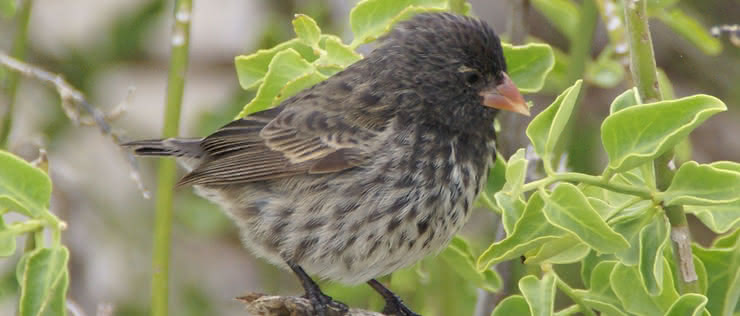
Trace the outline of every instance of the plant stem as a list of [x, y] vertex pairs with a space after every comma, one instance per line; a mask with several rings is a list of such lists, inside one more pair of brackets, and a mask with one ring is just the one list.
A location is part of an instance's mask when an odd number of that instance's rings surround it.
[[596, 316], [595, 312], [585, 304], [581, 297], [576, 294], [572, 288], [560, 279], [561, 278], [556, 277], [556, 286], [574, 302], [581, 307], [581, 309], [585, 315], [590, 316]]
[[[648, 22], [647, 9], [647, 0], [623, 0], [630, 52], [630, 67], [633, 81], [643, 102], [657, 102], [663, 100], [659, 87], [657, 70]], [[674, 255], [679, 271], [678, 286], [681, 293], [699, 293], [698, 279], [693, 263], [693, 256], [691, 252], [691, 240], [688, 225], [683, 207], [679, 205], [664, 208], [667, 217], [671, 225], [671, 238]], [[673, 150], [671, 149], [655, 160], [656, 188], [661, 191], [667, 189], [671, 182], [674, 172], [668, 165], [673, 158]]]
[[643, 188], [637, 187], [630, 185], [616, 183], [606, 182], [602, 177], [572, 172], [568, 172], [564, 173], [558, 173], [545, 178], [525, 184], [522, 189], [524, 192], [547, 186], [555, 182], [561, 181], [574, 182], [580, 182], [596, 186], [620, 193], [637, 196], [649, 200], [653, 199], [652, 192]]
[[[172, 210], [176, 168], [175, 160], [160, 160], [158, 172], [158, 180], [154, 232], [154, 241], [152, 263], [152, 293], [151, 316], [168, 316], [168, 281], [171, 227], [172, 223]], [[185, 79], [189, 57], [189, 34], [192, 6], [192, 0], [176, 0], [174, 15], [175, 19], [171, 37], [171, 53], [167, 87], [166, 105], [163, 130], [162, 134], [163, 138], [173, 137], [178, 134], [181, 106], [183, 96]]]
[[[25, 59], [27, 44], [28, 26], [33, 0], [21, 1], [21, 6], [16, 19], [16, 32], [11, 51], [11, 56], [16, 59], [21, 60]], [[5, 113], [0, 113], [0, 115], [4, 115], [0, 124], [0, 148], [7, 148], [9, 135], [11, 131], [15, 100], [19, 78], [19, 74], [15, 72], [9, 72], [7, 78], [7, 86], [6, 94], [8, 101], [8, 106]]]
[[572, 38], [570, 44], [568, 78], [567, 82], [574, 82], [583, 77], [585, 70], [587, 61], [591, 59], [590, 54], [592, 41], [598, 18], [598, 9], [594, 0], [583, 0], [581, 7], [580, 18], [578, 22], [578, 32], [576, 36]]

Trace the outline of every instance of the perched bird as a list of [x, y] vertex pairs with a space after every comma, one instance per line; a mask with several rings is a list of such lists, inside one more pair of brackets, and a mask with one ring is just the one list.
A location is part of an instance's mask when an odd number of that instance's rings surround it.
[[366, 282], [384, 297], [386, 314], [415, 315], [396, 295], [374, 279], [407, 266], [443, 249], [469, 218], [474, 200], [483, 187], [495, 153], [494, 118], [499, 108], [529, 115], [527, 105], [506, 72], [506, 66], [499, 38], [486, 23], [474, 18], [445, 13], [420, 14], [397, 25], [368, 56], [326, 80], [293, 96], [274, 108], [231, 122], [205, 138], [177, 138], [137, 141], [124, 144], [140, 155], [175, 156], [189, 173], [180, 180], [179, 185], [193, 185], [201, 195], [220, 204], [239, 227], [245, 245], [256, 254], [274, 264], [293, 271], [299, 278], [317, 314], [324, 315], [329, 305], [346, 311], [346, 306], [323, 294], [309, 275], [350, 284]]

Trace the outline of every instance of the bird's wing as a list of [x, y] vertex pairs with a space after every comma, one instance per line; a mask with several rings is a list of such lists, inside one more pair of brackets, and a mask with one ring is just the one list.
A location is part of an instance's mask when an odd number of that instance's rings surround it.
[[366, 142], [376, 136], [375, 132], [346, 123], [340, 113], [298, 106], [285, 107], [281, 106], [231, 122], [203, 140], [201, 146], [207, 157], [202, 164], [180, 180], [179, 185], [192, 184], [203, 184], [218, 185], [251, 182], [271, 179], [306, 173], [325, 173], [341, 171], [361, 164], [368, 158]]

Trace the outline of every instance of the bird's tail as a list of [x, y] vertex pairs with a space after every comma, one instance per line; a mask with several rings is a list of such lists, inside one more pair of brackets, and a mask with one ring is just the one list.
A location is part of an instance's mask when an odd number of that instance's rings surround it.
[[203, 151], [200, 145], [202, 138], [169, 138], [167, 139], [158, 139], [134, 141], [121, 144], [121, 146], [133, 149], [135, 154], [143, 156], [171, 156], [187, 158], [201, 158], [203, 154]]

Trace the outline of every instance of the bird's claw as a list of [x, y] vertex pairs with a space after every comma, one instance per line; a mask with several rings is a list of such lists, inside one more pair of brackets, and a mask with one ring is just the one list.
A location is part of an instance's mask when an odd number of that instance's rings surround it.
[[411, 311], [399, 298], [396, 302], [387, 302], [382, 312], [387, 315], [408, 316], [422, 316]]
[[349, 311], [349, 307], [345, 304], [335, 300], [331, 297], [320, 292], [314, 292], [310, 293], [307, 293], [303, 296], [310, 301], [314, 309], [314, 313], [318, 316], [328, 316], [328, 307], [338, 312], [338, 315], [345, 315]]

